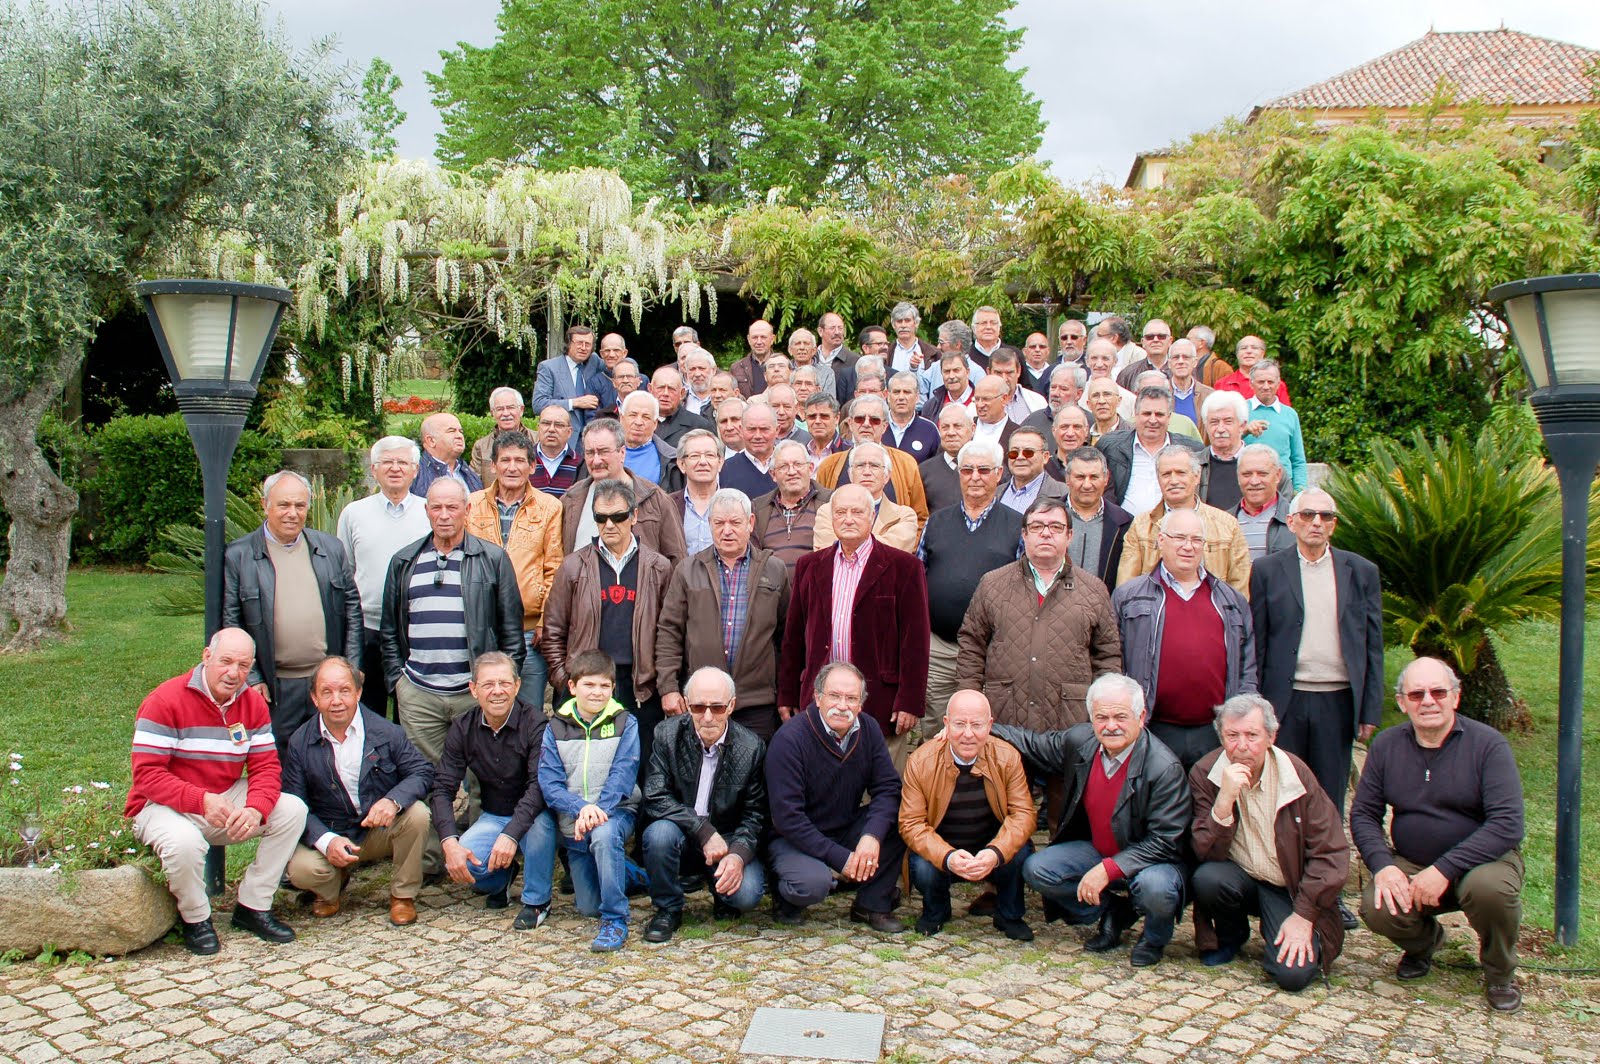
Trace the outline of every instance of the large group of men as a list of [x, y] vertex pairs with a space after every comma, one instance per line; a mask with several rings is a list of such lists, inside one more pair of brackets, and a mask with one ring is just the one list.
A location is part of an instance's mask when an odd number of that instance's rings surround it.
[[[495, 430], [468, 450], [459, 420], [443, 412], [370, 448], [375, 492], [344, 509], [334, 536], [306, 528], [310, 485], [287, 470], [265, 480], [263, 526], [227, 547], [223, 623], [197, 667], [149, 695], [135, 725], [130, 817], [165, 866], [191, 951], [219, 949], [200, 867], [208, 847], [262, 838], [238, 891], [233, 926], [281, 943], [295, 935], [271, 910], [281, 880], [309, 893], [314, 918], [340, 913], [357, 866], [391, 861], [389, 920], [410, 925], [422, 885], [449, 876], [503, 909], [520, 873], [519, 931], [545, 923], [560, 868], [579, 912], [599, 919], [593, 950], [617, 950], [629, 939], [630, 894], [649, 894], [648, 942], [672, 939], [690, 890], [708, 887], [716, 917], [737, 917], [771, 895], [773, 920], [792, 925], [836, 890], [854, 891], [849, 918], [889, 934], [906, 884], [922, 896], [916, 931], [937, 935], [952, 917], [952, 884], [986, 884], [970, 909], [1012, 940], [1030, 940], [1025, 887], [1042, 895], [1044, 917], [1092, 927], [1084, 949], [1110, 952], [1142, 921], [1128, 957], [1135, 967], [1159, 963], [1187, 906], [1204, 965], [1231, 963], [1259, 920], [1265, 973], [1291, 991], [1325, 974], [1359, 921], [1400, 946], [1399, 979], [1424, 977], [1445, 935], [1436, 916], [1461, 909], [1477, 933], [1490, 1006], [1515, 1010], [1523, 813], [1517, 766], [1499, 733], [1456, 714], [1460, 683], [1446, 663], [1419, 657], [1402, 671], [1394, 696], [1409, 722], [1374, 736], [1384, 708], [1380, 586], [1373, 562], [1330, 545], [1337, 501], [1310, 482], [1299, 418], [1261, 339], [1244, 336], [1230, 366], [1205, 325], [1178, 339], [1165, 321], [1073, 320], [1011, 348], [990, 306], [921, 340], [919, 311], [903, 302], [848, 349], [840, 315], [792, 331], [781, 351], [769, 322], [749, 326], [748, 352], [723, 371], [687, 325], [648, 378], [620, 335], [569, 328], [564, 353], [539, 364], [530, 411], [511, 386], [489, 396]], [[1356, 915], [1340, 900], [1351, 869], [1344, 802], [1355, 741], [1374, 740], [1349, 809], [1349, 831], [1370, 873]]]

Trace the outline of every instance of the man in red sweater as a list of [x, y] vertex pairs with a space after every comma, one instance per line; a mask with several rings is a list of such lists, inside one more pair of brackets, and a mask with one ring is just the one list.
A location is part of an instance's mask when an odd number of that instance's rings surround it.
[[272, 898], [304, 827], [308, 809], [297, 796], [281, 793], [280, 769], [266, 700], [246, 683], [254, 660], [254, 642], [242, 629], [226, 628], [217, 631], [196, 669], [164, 682], [145, 698], [137, 714], [132, 745], [132, 784], [124, 815], [132, 817], [134, 834], [157, 853], [177, 904], [186, 948], [197, 955], [216, 954], [220, 948], [203, 879], [203, 866], [209, 846], [236, 844], [260, 836], [258, 851], [240, 883], [231, 925], [273, 943], [293, 941], [295, 932], [271, 915]]

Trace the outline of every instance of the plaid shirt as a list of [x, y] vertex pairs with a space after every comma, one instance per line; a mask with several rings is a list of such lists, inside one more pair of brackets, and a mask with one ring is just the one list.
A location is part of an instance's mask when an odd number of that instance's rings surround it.
[[847, 554], [842, 545], [838, 545], [834, 566], [831, 611], [832, 634], [829, 661], [850, 661], [851, 635], [855, 593], [875, 541], [870, 534], [857, 550], [853, 558]]
[[736, 654], [747, 624], [750, 584], [749, 578], [751, 555], [748, 547], [745, 553], [731, 568], [717, 555], [717, 566], [721, 582], [722, 628], [727, 670], [732, 675]]

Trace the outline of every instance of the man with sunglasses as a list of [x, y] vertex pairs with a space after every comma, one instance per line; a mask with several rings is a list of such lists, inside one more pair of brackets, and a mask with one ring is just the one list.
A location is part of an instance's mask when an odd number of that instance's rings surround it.
[[1135, 359], [1118, 372], [1117, 381], [1122, 387], [1135, 390], [1135, 383], [1140, 373], [1152, 370], [1164, 370], [1173, 334], [1168, 324], [1159, 319], [1153, 319], [1146, 324], [1141, 339], [1145, 357]]
[[1044, 433], [1034, 428], [1020, 427], [1013, 432], [1005, 455], [1007, 462], [1007, 478], [1000, 490], [1001, 503], [1021, 515], [1038, 499], [1065, 499], [1067, 492], [1064, 482], [1045, 474], [1045, 466], [1051, 457], [1046, 442]]
[[[1257, 648], [1258, 690], [1271, 702], [1281, 724], [1275, 744], [1306, 762], [1342, 816], [1354, 740], [1368, 741], [1380, 725], [1383, 708], [1383, 626], [1379, 570], [1368, 558], [1329, 546], [1338, 518], [1335, 502], [1326, 491], [1314, 488], [1300, 493], [1289, 504], [1288, 526], [1296, 542], [1295, 549], [1270, 553], [1253, 563], [1250, 576], [1251, 606]], [[1355, 927], [1355, 916], [1341, 903], [1346, 928]]]
[[[1433, 955], [1448, 937], [1436, 916], [1461, 910], [1478, 936], [1487, 1002], [1495, 1011], [1516, 1012], [1523, 1000], [1515, 978], [1524, 868], [1519, 847], [1524, 835], [1524, 798], [1518, 768], [1506, 738], [1491, 726], [1457, 715], [1461, 683], [1452, 669], [1440, 660], [1422, 656], [1403, 669], [1396, 683], [1397, 704], [1410, 721], [1381, 733], [1373, 742], [1351, 807], [1352, 836], [1372, 876], [1363, 893], [1361, 916], [1369, 928], [1403, 948], [1395, 975], [1402, 981], [1420, 980], [1430, 972]], [[1392, 809], [1392, 820], [1386, 835], [1385, 819]]]
[[1058, 328], [1058, 339], [1057, 360], [1058, 364], [1076, 363], [1082, 367], [1088, 341], [1088, 331], [1084, 322], [1074, 319], [1066, 319]]
[[765, 892], [765, 871], [756, 856], [767, 824], [767, 800], [764, 776], [765, 743], [753, 733], [731, 719], [737, 700], [734, 678], [717, 667], [698, 668], [683, 687], [684, 710], [661, 725], [644, 782], [644, 812], [650, 822], [642, 834], [643, 858], [655, 911], [645, 930], [645, 942], [668, 942], [681, 924], [686, 886], [704, 882], [713, 896], [712, 912], [716, 919], [733, 919], [756, 907]]

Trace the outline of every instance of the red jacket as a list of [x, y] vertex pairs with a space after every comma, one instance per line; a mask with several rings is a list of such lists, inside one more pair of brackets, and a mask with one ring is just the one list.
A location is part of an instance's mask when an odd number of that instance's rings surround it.
[[[875, 540], [856, 589], [852, 617], [850, 661], [866, 676], [866, 714], [878, 722], [886, 738], [895, 734], [890, 714], [903, 711], [919, 718], [925, 714], [930, 632], [926, 586], [922, 566], [914, 556]], [[797, 562], [779, 665], [778, 704], [799, 709], [811, 703], [815, 678], [829, 658], [832, 635], [832, 599], [834, 567], [838, 543], [803, 557]]]
[[[204, 793], [222, 793], [244, 775], [248, 776], [247, 806], [259, 812], [264, 820], [272, 812], [281, 792], [280, 767], [266, 701], [253, 688], [245, 687], [226, 709], [220, 709], [212, 699], [190, 685], [194, 670], [165, 681], [147, 696], [137, 712], [132, 745], [132, 782], [124, 815], [134, 817], [150, 802], [163, 805], [185, 814], [204, 815]], [[243, 729], [244, 742], [235, 742], [229, 731], [234, 724]]]

